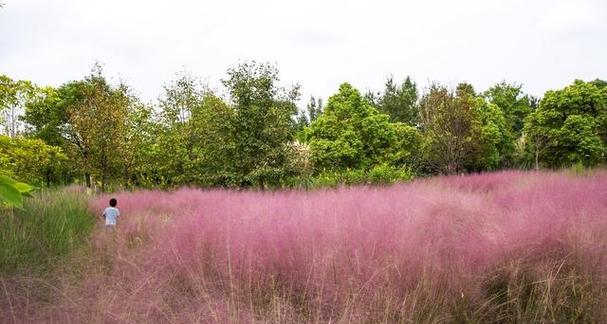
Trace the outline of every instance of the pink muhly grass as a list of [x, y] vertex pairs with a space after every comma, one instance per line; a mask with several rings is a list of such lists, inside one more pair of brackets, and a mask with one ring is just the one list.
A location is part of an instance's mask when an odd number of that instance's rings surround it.
[[[269, 192], [183, 189], [171, 192], [145, 191], [117, 194], [121, 217], [114, 238], [99, 232], [96, 238], [97, 260], [81, 287], [93, 287], [73, 293], [83, 295], [80, 308], [65, 307], [62, 312], [80, 312], [83, 319], [108, 321], [215, 322], [263, 321], [276, 322], [382, 322], [457, 321], [459, 315], [480, 322], [503, 317], [506, 321], [559, 320], [570, 313], [563, 303], [582, 303], [568, 287], [582, 287], [586, 298], [595, 298], [579, 312], [587, 319], [607, 320], [600, 311], [604, 304], [599, 297], [607, 259], [607, 174], [597, 172], [583, 178], [561, 173], [507, 171], [489, 174], [435, 178], [387, 187], [347, 187], [330, 190]], [[91, 210], [99, 215], [110, 197], [103, 196], [91, 202]], [[584, 284], [589, 279], [597, 288]]]

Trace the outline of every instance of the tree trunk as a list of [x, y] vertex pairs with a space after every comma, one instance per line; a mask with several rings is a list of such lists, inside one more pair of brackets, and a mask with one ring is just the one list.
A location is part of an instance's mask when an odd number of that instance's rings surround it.
[[106, 185], [108, 178], [105, 172], [104, 172], [102, 176], [101, 190], [102, 192], [106, 192]]
[[91, 178], [91, 174], [89, 172], [85, 172], [85, 180], [86, 186], [87, 188], [91, 188], [92, 183]]

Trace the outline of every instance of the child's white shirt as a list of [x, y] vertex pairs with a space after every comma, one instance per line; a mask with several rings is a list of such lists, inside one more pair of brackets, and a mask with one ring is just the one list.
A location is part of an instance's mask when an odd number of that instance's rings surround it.
[[104, 210], [103, 214], [105, 217], [105, 225], [109, 225], [113, 226], [117, 224], [117, 219], [120, 215], [120, 213], [118, 209], [114, 207], [108, 207]]

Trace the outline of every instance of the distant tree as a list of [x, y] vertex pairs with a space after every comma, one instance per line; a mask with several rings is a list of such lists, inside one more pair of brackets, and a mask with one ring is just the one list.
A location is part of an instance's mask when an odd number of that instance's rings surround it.
[[518, 138], [521, 134], [524, 124], [524, 120], [529, 113], [531, 113], [533, 105], [531, 97], [522, 92], [522, 85], [516, 84], [509, 84], [505, 82], [501, 82], [492, 86], [489, 90], [485, 91], [483, 95], [486, 97], [489, 102], [498, 106], [503, 111], [506, 118], [506, 121], [514, 137]]
[[473, 105], [467, 96], [459, 97], [445, 87], [434, 83], [422, 98], [420, 104], [420, 110], [421, 124], [424, 136], [424, 147], [425, 159], [431, 172], [436, 172], [452, 174], [464, 171], [466, 161], [473, 149], [472, 125], [473, 121]]
[[305, 110], [300, 109], [297, 114], [295, 123], [294, 128], [295, 126], [296, 138], [297, 136], [299, 140], [302, 136], [298, 136], [297, 134], [303, 132], [305, 128], [309, 126], [310, 122], [307, 114]]
[[3, 127], [3, 133], [8, 136], [14, 137], [23, 131], [24, 125], [22, 124], [21, 117], [23, 115], [26, 103], [32, 95], [34, 91], [34, 87], [32, 83], [28, 81], [15, 81], [5, 75], [0, 75], [0, 121]]
[[165, 86], [165, 94], [160, 100], [159, 124], [153, 130], [155, 138], [144, 145], [150, 147], [142, 151], [141, 159], [149, 161], [141, 165], [142, 173], [147, 181], [155, 182], [167, 185], [196, 184], [201, 186], [230, 185], [233, 181], [233, 175], [235, 168], [233, 159], [234, 149], [234, 132], [232, 126], [234, 119], [234, 110], [210, 90], [202, 85], [197, 79], [186, 73], [181, 73], [178, 78]]
[[194, 161], [197, 157], [198, 144], [200, 135], [194, 124], [192, 117], [200, 111], [205, 90], [198, 80], [185, 72], [178, 75], [177, 79], [164, 86], [164, 93], [159, 102], [161, 127], [163, 131], [160, 138], [162, 151], [166, 153], [162, 158], [164, 173], [176, 183], [187, 183], [192, 175]]
[[601, 89], [607, 88], [607, 81], [600, 79], [594, 79], [596, 80], [589, 82], [592, 84]]
[[418, 121], [418, 108], [417, 104], [418, 98], [418, 93], [416, 85], [408, 75], [402, 84], [395, 83], [391, 75], [386, 81], [384, 91], [377, 101], [377, 106], [381, 112], [388, 114], [392, 122], [402, 122], [411, 125], [416, 125]]
[[126, 187], [130, 187], [134, 185], [149, 185], [149, 183], [142, 184], [141, 179], [150, 166], [159, 163], [151, 157], [160, 158], [155, 154], [154, 143], [159, 143], [159, 136], [154, 118], [153, 108], [143, 103], [136, 97], [129, 93], [129, 108], [127, 114], [125, 129], [120, 140], [122, 145], [118, 171], [122, 178], [122, 184]]
[[123, 84], [116, 87], [111, 86], [105, 79], [101, 68], [98, 64], [84, 81], [77, 81], [67, 85], [74, 96], [71, 101], [66, 107], [69, 122], [67, 129], [67, 139], [72, 145], [74, 156], [86, 174], [93, 174], [101, 180], [101, 189], [105, 190], [111, 176], [117, 175], [121, 167], [121, 155], [124, 148], [124, 140], [127, 129], [127, 122], [130, 100], [127, 87]]
[[26, 123], [26, 132], [27, 136], [43, 140], [46, 144], [62, 147], [66, 146], [64, 132], [69, 121], [67, 113], [65, 109], [66, 92], [67, 88], [65, 87], [58, 89], [51, 87], [36, 87], [34, 92], [25, 106], [25, 112], [22, 118]]
[[39, 138], [50, 144], [60, 146], [69, 157], [69, 161], [72, 165], [73, 172], [83, 175], [87, 186], [92, 186], [92, 175], [101, 180], [102, 189], [105, 190], [110, 178], [120, 174], [124, 166], [122, 158], [127, 154], [125, 142], [127, 138], [129, 111], [132, 107], [133, 98], [127, 86], [123, 84], [116, 86], [110, 85], [105, 78], [100, 64], [96, 64], [91, 73], [82, 80], [68, 82], [56, 89], [50, 88], [38, 89], [32, 98], [26, 105], [24, 119], [28, 124], [28, 136]]
[[514, 144], [514, 138], [512, 134], [505, 115], [499, 106], [489, 102], [484, 98], [480, 96], [473, 97], [473, 117], [472, 132], [473, 136], [476, 140], [473, 143], [473, 153], [470, 160], [466, 163], [466, 168], [470, 171], [496, 170], [504, 167], [508, 167], [512, 166], [515, 147]]
[[528, 116], [525, 122], [524, 133], [528, 140], [527, 149], [533, 152], [535, 168], [538, 168], [542, 165], [553, 168], [568, 166], [577, 163], [581, 163], [587, 166], [595, 165], [604, 159], [607, 139], [607, 88], [601, 88], [593, 82], [586, 82], [577, 79], [573, 84], [561, 90], [547, 91], [538, 108]]
[[309, 102], [306, 106], [306, 110], [299, 110], [296, 119], [296, 127], [295, 125], [296, 133], [296, 137], [300, 140], [304, 140], [303, 130], [311, 124], [314, 121], [322, 114], [323, 104], [322, 99], [318, 98], [317, 100], [314, 96], [311, 96]]
[[251, 62], [246, 62], [228, 70], [227, 77], [223, 82], [229, 92], [234, 108], [234, 115], [233, 126], [235, 131], [233, 159], [236, 165], [235, 170], [243, 185], [259, 185], [263, 186], [277, 184], [284, 178], [290, 176], [294, 171], [287, 167], [292, 156], [291, 142], [294, 138], [294, 121], [292, 117], [297, 111], [296, 102], [299, 97], [299, 86], [297, 85], [290, 89], [285, 89], [278, 86], [279, 78], [277, 68], [270, 64]]
[[345, 83], [340, 86], [338, 93], [330, 97], [322, 115], [312, 123], [307, 132], [313, 160], [318, 172], [329, 170], [358, 169], [367, 169], [383, 163], [395, 164], [404, 162], [417, 147], [419, 142], [417, 131], [413, 128], [401, 123], [391, 123], [387, 115], [378, 112], [361, 93], [349, 84]]
[[310, 116], [310, 122], [313, 122], [322, 114], [323, 110], [323, 102], [322, 98], [316, 98], [312, 96], [310, 100], [310, 102], [307, 107], [309, 116]]
[[452, 174], [470, 171], [490, 170], [499, 168], [506, 164], [514, 149], [511, 136], [508, 130], [503, 112], [495, 105], [488, 102], [482, 97], [478, 96], [470, 84], [462, 83], [457, 86], [455, 93], [440, 85], [433, 84], [426, 95], [422, 97], [420, 105], [421, 113], [421, 126], [424, 136], [424, 147], [425, 159], [430, 172], [437, 172], [447, 174]]
[[378, 107], [380, 105], [380, 101], [382, 94], [380, 91], [367, 90], [364, 95], [365, 100], [371, 105], [374, 107]]
[[462, 82], [457, 85], [456, 90], [456, 95], [460, 98], [462, 98], [466, 96], [470, 96], [474, 97], [477, 95], [475, 90], [473, 86], [471, 84], [464, 82]]
[[211, 92], [207, 92], [204, 97], [199, 110], [193, 115], [192, 120], [193, 126], [197, 131], [199, 135], [198, 141], [199, 149], [199, 154], [194, 163], [194, 169], [199, 171], [194, 173], [196, 177], [193, 182], [207, 186], [222, 186], [233, 185], [234, 174], [238, 172], [237, 165], [234, 160], [234, 153], [236, 148], [235, 135], [237, 131], [234, 124], [235, 116], [235, 111], [221, 98]]

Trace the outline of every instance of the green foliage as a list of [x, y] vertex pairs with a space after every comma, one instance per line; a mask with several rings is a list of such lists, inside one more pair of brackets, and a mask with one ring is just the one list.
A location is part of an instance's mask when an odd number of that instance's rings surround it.
[[[303, 183], [318, 183], [322, 177], [345, 183], [388, 181], [377, 168], [407, 169], [416, 174], [450, 174], [535, 166], [560, 167], [574, 164], [590, 166], [605, 162], [607, 143], [607, 82], [599, 79], [586, 83], [579, 81], [563, 90], [549, 91], [539, 105], [537, 99], [523, 93], [521, 85], [501, 82], [478, 94], [471, 84], [461, 83], [453, 91], [434, 83], [420, 100], [416, 84], [408, 77], [400, 84], [389, 77], [382, 92], [368, 92], [365, 96], [348, 84], [344, 83], [323, 108], [322, 100], [312, 97], [304, 109], [298, 109], [299, 85], [287, 89], [280, 87], [278, 69], [270, 64], [246, 62], [228, 70], [223, 82], [229, 97], [224, 99], [185, 73], [167, 85], [157, 105], [145, 105], [123, 84], [108, 84], [98, 64], [85, 79], [68, 82], [57, 88], [36, 86], [27, 81], [15, 81], [6, 76], [0, 76], [0, 105], [4, 118], [5, 132], [15, 138], [0, 138], [0, 165], [8, 174], [36, 185], [70, 182], [76, 177], [85, 179], [89, 186], [101, 182], [102, 189], [111, 189], [116, 185], [124, 187], [172, 187], [184, 185], [237, 187], [242, 186], [272, 187], [299, 186]], [[23, 127], [15, 124], [22, 109], [28, 137], [44, 141], [25, 140], [15, 136]]]
[[306, 134], [311, 150], [313, 159], [317, 172], [324, 170], [368, 169], [380, 164], [396, 164], [403, 163], [417, 148], [417, 131], [412, 127], [397, 123], [391, 123], [388, 115], [379, 113], [360, 93], [349, 84], [345, 83], [340, 86], [339, 92], [331, 97], [323, 113], [309, 128]]
[[78, 82], [72, 85], [80, 98], [67, 107], [69, 122], [69, 140], [73, 144], [72, 151], [82, 169], [100, 179], [103, 191], [108, 183], [111, 177], [119, 173], [121, 164], [121, 155], [124, 150], [124, 140], [127, 127], [130, 102], [127, 88], [122, 85], [116, 88], [109, 85], [102, 74], [102, 69], [98, 68], [82, 82]]
[[477, 95], [470, 84], [459, 84], [455, 93], [440, 85], [433, 85], [430, 90], [421, 100], [422, 121], [421, 125], [425, 136], [424, 141], [425, 163], [430, 172], [436, 172], [450, 174], [471, 171], [493, 170], [509, 165], [514, 151], [513, 138], [503, 112], [497, 105], [489, 103], [482, 97]]
[[510, 130], [515, 137], [519, 137], [521, 134], [525, 118], [532, 110], [531, 98], [523, 93], [522, 89], [522, 85], [514, 84], [509, 84], [505, 82], [496, 84], [486, 91], [485, 90], [484, 95], [490, 103], [498, 106], [502, 111], [506, 120], [506, 122]]
[[511, 165], [514, 153], [514, 149], [513, 136], [503, 112], [497, 105], [489, 103], [483, 97], [475, 97], [473, 106], [475, 119], [473, 123], [473, 135], [476, 139], [474, 146], [474, 157], [468, 165], [468, 169], [476, 171], [489, 170], [494, 170]]
[[525, 134], [528, 139], [526, 150], [533, 153], [536, 169], [540, 164], [553, 168], [566, 167], [577, 163], [581, 163], [586, 166], [593, 166], [604, 160], [605, 148], [607, 140], [607, 88], [598, 87], [593, 83], [587, 83], [577, 79], [573, 84], [561, 90], [553, 91], [548, 91], [540, 103], [540, 107], [527, 117], [525, 127]]
[[227, 77], [223, 82], [230, 94], [234, 110], [232, 126], [234, 130], [234, 146], [231, 152], [231, 160], [234, 166], [232, 170], [240, 180], [241, 185], [271, 186], [280, 184], [281, 179], [295, 175], [297, 171], [289, 168], [292, 157], [289, 145], [294, 139], [294, 122], [292, 117], [297, 111], [295, 102], [299, 97], [299, 86], [297, 85], [290, 89], [286, 89], [276, 86], [279, 80], [277, 68], [272, 65], [253, 62], [247, 62], [228, 70]]
[[305, 140], [305, 128], [309, 126], [313, 122], [322, 114], [323, 108], [323, 102], [321, 98], [317, 99], [314, 97], [312, 95], [309, 102], [306, 106], [306, 110], [300, 110], [296, 118], [295, 128], [296, 134], [296, 138], [301, 141]]
[[0, 175], [0, 212], [5, 206], [10, 208], [15, 207], [21, 209], [23, 206], [24, 197], [29, 196], [34, 189], [34, 187], [29, 185], [25, 183], [19, 182], [7, 176]]
[[597, 87], [597, 88], [602, 89], [607, 88], [607, 81], [600, 79], [596, 79], [590, 82], [590, 83]]
[[418, 108], [417, 104], [418, 98], [418, 93], [416, 84], [408, 76], [401, 85], [394, 82], [393, 77], [389, 77], [386, 82], [384, 91], [377, 101], [377, 106], [380, 111], [388, 115], [392, 122], [400, 122], [411, 125], [416, 125], [418, 121]]
[[310, 189], [329, 187], [334, 187], [342, 185], [388, 185], [398, 182], [409, 181], [414, 178], [414, 174], [409, 167], [396, 167], [385, 164], [375, 166], [369, 170], [355, 169], [348, 169], [336, 171], [327, 171], [311, 177], [300, 177], [289, 183], [285, 186], [292, 187]]
[[20, 116], [26, 104], [26, 103], [33, 94], [35, 90], [34, 85], [29, 81], [18, 80], [18, 81], [13, 80], [5, 75], [0, 75], [0, 123], [6, 136], [15, 137], [21, 133], [22, 129], [22, 121], [20, 120]]
[[28, 125], [28, 136], [43, 140], [46, 143], [54, 146], [65, 147], [66, 141], [62, 133], [68, 122], [68, 116], [66, 111], [67, 87], [62, 87], [58, 89], [49, 87], [37, 88], [34, 94], [26, 104], [25, 112], [23, 119]]
[[443, 86], [435, 84], [430, 87], [429, 92], [422, 97], [420, 104], [422, 130], [424, 135], [423, 151], [426, 167], [430, 173], [437, 172], [451, 174], [463, 172], [467, 161], [474, 149], [473, 125], [474, 115], [472, 96], [462, 92], [455, 94]]
[[234, 150], [232, 126], [235, 111], [209, 90], [202, 87], [196, 79], [184, 73], [175, 81], [165, 87], [165, 94], [160, 103], [160, 123], [155, 130], [154, 141], [160, 145], [151, 144], [152, 149], [148, 151], [149, 158], [148, 163], [142, 165], [148, 175], [159, 173], [168, 178], [172, 185], [195, 184], [203, 186], [226, 185], [226, 175], [232, 172], [232, 165], [229, 154]]
[[0, 170], [18, 179], [25, 179], [30, 183], [39, 186], [55, 184], [60, 183], [65, 172], [67, 158], [59, 147], [51, 146], [38, 139], [14, 138], [10, 138], [6, 136], [0, 136]]
[[30, 136], [38, 137], [51, 144], [60, 146], [69, 157], [70, 162], [80, 173], [85, 175], [87, 185], [91, 185], [91, 175], [101, 180], [102, 190], [106, 187], [111, 177], [122, 174], [124, 165], [123, 157], [128, 155], [130, 149], [125, 142], [128, 138], [130, 110], [137, 102], [134, 97], [129, 94], [129, 89], [124, 85], [112, 86], [105, 79], [101, 66], [97, 64], [92, 71], [84, 80], [68, 82], [56, 90], [49, 88], [41, 89], [27, 105], [24, 118], [30, 125]]

